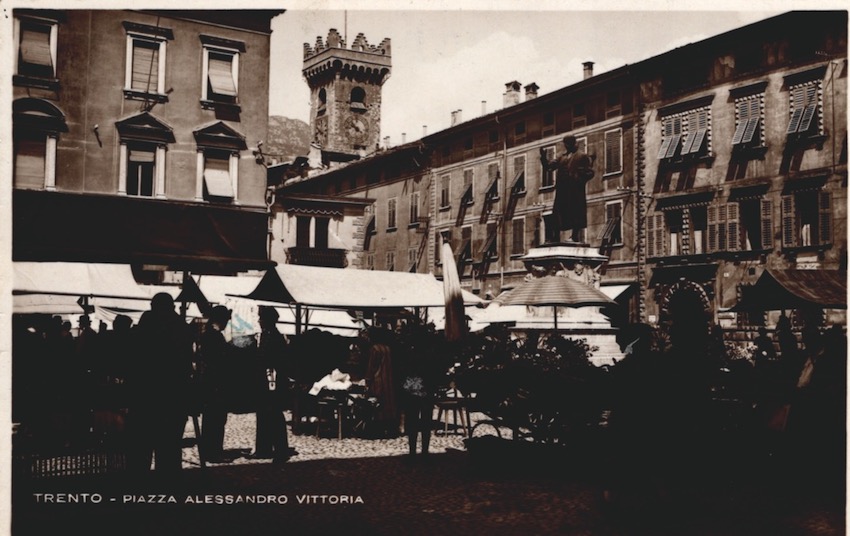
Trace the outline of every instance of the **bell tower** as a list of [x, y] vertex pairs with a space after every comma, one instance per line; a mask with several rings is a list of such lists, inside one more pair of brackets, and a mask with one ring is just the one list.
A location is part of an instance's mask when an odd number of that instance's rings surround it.
[[377, 46], [369, 45], [363, 33], [358, 34], [349, 48], [336, 29], [331, 29], [325, 42], [319, 36], [313, 48], [305, 42], [302, 73], [310, 88], [310, 124], [312, 141], [320, 145], [324, 151], [354, 155], [361, 155], [374, 150], [380, 139], [381, 101], [382, 86], [390, 76], [391, 66], [391, 52], [390, 39], [386, 38]]

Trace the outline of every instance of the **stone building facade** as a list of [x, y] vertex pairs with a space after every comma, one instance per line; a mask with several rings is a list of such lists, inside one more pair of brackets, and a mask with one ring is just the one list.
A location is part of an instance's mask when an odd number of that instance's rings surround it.
[[283, 191], [375, 199], [358, 232], [364, 239], [353, 267], [382, 270], [406, 270], [441, 274], [440, 245], [449, 239], [462, 273], [462, 286], [487, 298], [519, 283], [527, 274], [522, 258], [532, 247], [559, 239], [546, 224], [552, 209], [554, 177], [543, 172], [538, 153], [542, 148], [550, 159], [563, 150], [560, 139], [571, 133], [594, 159], [594, 178], [587, 184], [588, 224], [583, 240], [610, 259], [603, 267], [602, 285], [626, 307], [625, 320], [664, 324], [679, 313], [733, 327], [772, 320], [727, 311], [767, 267], [846, 269], [846, 12], [790, 12], [596, 76], [587, 62], [583, 81], [539, 96], [537, 84], [506, 83], [503, 109], [464, 121], [453, 114], [453, 126], [414, 142], [389, 148], [345, 166], [333, 167], [291, 182]]
[[267, 265], [266, 167], [254, 157], [259, 142], [267, 137], [270, 23], [282, 11], [187, 11], [35, 10], [14, 10], [13, 122], [14, 126], [13, 198], [14, 219], [13, 260], [106, 262], [131, 264], [154, 279], [169, 269], [226, 274]]

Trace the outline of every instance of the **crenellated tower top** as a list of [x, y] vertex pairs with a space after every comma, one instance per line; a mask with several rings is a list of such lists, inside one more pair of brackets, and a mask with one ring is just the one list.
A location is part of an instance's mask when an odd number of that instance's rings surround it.
[[325, 40], [318, 36], [313, 46], [305, 42], [302, 73], [311, 91], [311, 132], [313, 139], [325, 152], [361, 155], [373, 150], [380, 142], [381, 90], [391, 73], [391, 43], [389, 38], [385, 38], [376, 46], [369, 44], [364, 34], [360, 32], [349, 45], [336, 29], [330, 29]]

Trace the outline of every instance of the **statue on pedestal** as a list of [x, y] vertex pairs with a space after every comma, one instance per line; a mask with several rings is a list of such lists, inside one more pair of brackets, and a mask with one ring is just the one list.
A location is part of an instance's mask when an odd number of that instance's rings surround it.
[[559, 231], [571, 231], [570, 238], [572, 242], [579, 242], [581, 235], [581, 231], [587, 227], [587, 210], [585, 186], [594, 176], [593, 165], [593, 158], [578, 149], [576, 137], [572, 135], [567, 135], [562, 139], [566, 151], [553, 161], [548, 161], [543, 148], [540, 149], [540, 157], [544, 171], [556, 170], [555, 197], [553, 207], [553, 215], [551, 220]]

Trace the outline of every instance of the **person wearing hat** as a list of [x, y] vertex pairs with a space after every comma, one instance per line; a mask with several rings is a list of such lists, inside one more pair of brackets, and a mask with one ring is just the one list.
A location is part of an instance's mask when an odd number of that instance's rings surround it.
[[201, 450], [205, 460], [212, 463], [222, 463], [233, 460], [225, 460], [223, 447], [228, 410], [226, 397], [229, 377], [230, 348], [222, 332], [230, 321], [231, 311], [223, 305], [216, 305], [209, 312], [206, 326], [200, 338], [198, 353], [199, 368], [202, 372], [202, 380], [204, 387], [204, 410], [202, 420]]
[[186, 395], [192, 367], [192, 339], [190, 330], [174, 309], [173, 297], [166, 293], [158, 293], [152, 298], [150, 310], [143, 314], [127, 346], [133, 349], [133, 358], [128, 361], [126, 383], [128, 390], [129, 402], [127, 422], [130, 448], [128, 452], [128, 470], [135, 472], [148, 472], [151, 467], [151, 463], [155, 458], [155, 469], [158, 473], [173, 474], [182, 468], [182, 437], [188, 413], [188, 401]]
[[259, 322], [261, 330], [258, 336], [257, 352], [258, 376], [260, 393], [256, 415], [256, 430], [255, 449], [251, 457], [259, 459], [273, 459], [278, 463], [287, 461], [290, 454], [285, 417], [283, 412], [288, 382], [282, 363], [287, 344], [283, 335], [277, 330], [276, 325], [279, 316], [275, 308], [270, 306], [259, 306]]
[[594, 177], [593, 163], [594, 159], [578, 149], [576, 136], [568, 135], [563, 138], [565, 152], [555, 160], [549, 161], [543, 148], [540, 149], [540, 158], [544, 171], [556, 170], [555, 198], [553, 204], [552, 220], [558, 232], [570, 230], [570, 241], [577, 242], [581, 239], [581, 231], [587, 227], [586, 183]]

